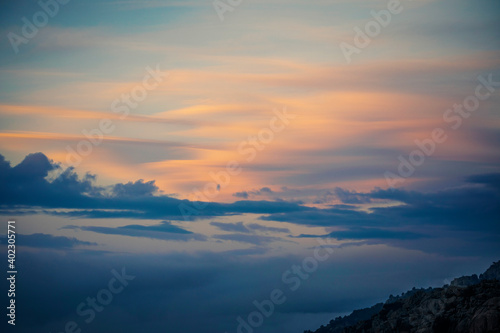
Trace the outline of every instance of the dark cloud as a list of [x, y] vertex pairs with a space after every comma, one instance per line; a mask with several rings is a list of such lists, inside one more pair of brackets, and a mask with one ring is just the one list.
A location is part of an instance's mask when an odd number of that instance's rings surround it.
[[342, 203], [347, 204], [356, 204], [367, 203], [371, 202], [370, 198], [365, 196], [361, 193], [358, 193], [354, 191], [351, 191], [347, 190], [337, 187], [334, 191], [337, 197]]
[[498, 174], [470, 176], [464, 185], [436, 192], [425, 193], [400, 189], [378, 189], [361, 194], [373, 201], [377, 201], [377, 205], [368, 211], [350, 207], [336, 207], [291, 213], [280, 213], [261, 216], [261, 220], [279, 221], [312, 226], [337, 227], [346, 230], [333, 232], [331, 236], [341, 239], [367, 239], [398, 247], [448, 255], [479, 255], [488, 251], [497, 251], [500, 232], [500, 190], [498, 186]]
[[283, 241], [283, 239], [276, 237], [258, 235], [248, 234], [225, 234], [223, 235], [217, 235], [211, 236], [215, 239], [226, 240], [257, 245], [262, 245], [277, 241]]
[[366, 194], [348, 190], [337, 187], [332, 190], [318, 189], [312, 188], [300, 189], [289, 188], [285, 186], [278, 191], [274, 191], [267, 187], [264, 187], [258, 190], [238, 192], [234, 193], [233, 196], [246, 199], [253, 198], [260, 196], [264, 196], [270, 199], [281, 201], [285, 200], [291, 202], [297, 202], [305, 200], [308, 202], [316, 204], [327, 204], [336, 199], [340, 200], [342, 203], [353, 204], [370, 203], [370, 198]]
[[[436, 192], [421, 192], [402, 189], [375, 189], [369, 192], [357, 192], [338, 188], [332, 193], [342, 199], [344, 204], [321, 209], [304, 205], [298, 202], [241, 200], [233, 203], [197, 202], [182, 200], [159, 194], [153, 181], [136, 181], [105, 188], [94, 185], [96, 176], [88, 174], [81, 179], [70, 168], [50, 182], [47, 176], [58, 167], [40, 153], [28, 155], [19, 165], [13, 167], [2, 157], [0, 161], [0, 196], [3, 214], [38, 209], [49, 214], [71, 217], [144, 219], [192, 220], [249, 213], [259, 214], [262, 221], [278, 221], [310, 226], [338, 227], [347, 231], [335, 235], [342, 238], [374, 239], [376, 227], [386, 232], [378, 231], [378, 239], [385, 239], [391, 245], [443, 252], [445, 247], [419, 241], [417, 235], [428, 235], [431, 227], [444, 238], [447, 234], [465, 241], [466, 236], [456, 232], [474, 232], [480, 248], [492, 247], [492, 240], [480, 241], [481, 237], [500, 235], [500, 199], [499, 174], [472, 175], [460, 186]], [[153, 228], [132, 225], [127, 227], [115, 228], [96, 226], [87, 230], [101, 233], [174, 240], [203, 240], [203, 236], [182, 232], [173, 232], [172, 225], [163, 224]], [[256, 232], [288, 232], [284, 229], [280, 230], [240, 224], [212, 224], [226, 231], [245, 233], [248, 237], [241, 235], [219, 235], [217, 239], [233, 240], [253, 244], [264, 244], [272, 239], [257, 238]], [[283, 188], [281, 193], [263, 187], [260, 192], [275, 195], [296, 190]], [[416, 235], [402, 233], [388, 234], [388, 230], [401, 230], [410, 231]], [[368, 210], [358, 207], [362, 204], [374, 203], [373, 207]], [[450, 249], [460, 249], [450, 239]], [[317, 196], [321, 193], [313, 191], [312, 195]]]
[[497, 189], [500, 189], [500, 173], [495, 173], [497, 174], [486, 174], [476, 175], [470, 176], [466, 178], [466, 181], [470, 183], [481, 184], [488, 186], [490, 186]]
[[358, 207], [354, 205], [341, 204], [337, 204], [335, 205], [334, 205], [329, 206], [336, 209], [353, 210], [354, 210]]
[[290, 231], [288, 228], [284, 228], [270, 227], [255, 223], [252, 223], [247, 225], [248, 228], [253, 230], [265, 232], [285, 233], [290, 233]]
[[56, 168], [43, 153], [35, 153], [27, 155], [21, 163], [12, 168], [10, 167], [10, 163], [6, 161], [3, 156], [0, 159], [0, 169], [2, 172], [2, 178], [14, 178], [16, 181], [24, 183], [35, 182], [41, 182], [48, 174], [48, 173]]
[[352, 209], [347, 209], [332, 207], [333, 208], [321, 209], [312, 209], [305, 211], [301, 211], [293, 213], [284, 213], [270, 214], [265, 216], [261, 216], [259, 219], [266, 221], [270, 221], [287, 222], [297, 224], [313, 226], [321, 226], [325, 227], [334, 226], [356, 226], [363, 225], [378, 226], [390, 225], [396, 222], [387, 220], [387, 221], [378, 219], [376, 216], [365, 211], [361, 211]]
[[259, 224], [255, 223], [246, 224], [246, 226], [243, 222], [233, 223], [229, 223], [211, 222], [210, 224], [217, 227], [221, 230], [230, 232], [247, 233], [263, 232], [266, 233], [270, 232], [273, 233], [288, 233], [291, 231], [287, 228], [283, 228], [269, 227]]
[[243, 191], [241, 192], [237, 192], [232, 195], [239, 198], [248, 199], [249, 197], [249, 195], [247, 191]]
[[[47, 234], [38, 233], [34, 234], [27, 235], [23, 234], [16, 234], [16, 242], [18, 246], [22, 246], [38, 248], [63, 249], [68, 249], [80, 246], [93, 246], [97, 245], [97, 243], [82, 241], [75, 238], [71, 238], [62, 236], [55, 236]], [[8, 244], [6, 236], [5, 237], [0, 238], [0, 244]]]
[[111, 235], [119, 235], [133, 237], [141, 237], [154, 239], [178, 241], [187, 241], [191, 240], [204, 241], [208, 238], [203, 235], [194, 233], [173, 225], [170, 222], [164, 221], [159, 224], [150, 226], [138, 225], [128, 225], [114, 228], [110, 227], [94, 226], [67, 226], [62, 229], [76, 229]]
[[431, 225], [436, 226], [442, 226], [456, 230], [472, 230], [500, 234], [500, 189], [497, 185], [499, 174], [470, 177], [467, 182], [481, 185], [462, 186], [437, 192], [425, 193], [400, 189], [376, 189], [370, 192], [355, 194], [382, 202], [392, 202], [392, 205], [372, 207], [370, 211], [361, 211], [350, 206], [336, 206], [331, 208], [303, 211], [292, 213], [279, 213], [261, 217], [262, 220], [270, 220], [317, 226], [372, 227], [385, 227], [412, 226], [418, 228]]
[[142, 179], [135, 182], [129, 182], [126, 184], [118, 184], [114, 185], [112, 191], [115, 196], [122, 197], [134, 197], [147, 196], [151, 196], [157, 192], [159, 188], [155, 185], [155, 181], [151, 181], [145, 182]]
[[18, 209], [21, 213], [23, 209], [40, 207], [44, 209], [66, 209], [62, 211], [46, 210], [47, 213], [71, 217], [104, 218], [170, 219], [175, 220], [194, 220], [199, 218], [249, 213], [264, 214], [305, 210], [309, 209], [296, 203], [259, 201], [240, 201], [230, 204], [196, 202], [181, 200], [165, 195], [154, 195], [158, 189], [154, 181], [146, 181], [140, 180], [123, 184], [117, 184], [107, 188], [94, 185], [97, 176], [86, 174], [82, 179], [74, 172], [73, 168], [68, 168], [52, 181], [48, 180], [49, 173], [60, 167], [41, 153], [29, 154], [21, 163], [13, 168], [0, 154], [0, 195], [1, 209], [11, 211]]
[[192, 234], [192, 232], [186, 230], [174, 225], [173, 226], [171, 222], [166, 221], [162, 221], [160, 224], [151, 226], [137, 225], [129, 225], [121, 227], [118, 228], [123, 229], [127, 229], [141, 231], [145, 231], [164, 232], [168, 233], [187, 234]]
[[214, 226], [215, 226], [221, 230], [231, 232], [250, 233], [251, 231], [242, 223], [244, 222], [230, 223], [211, 222], [210, 224]]
[[429, 236], [409, 231], [389, 229], [371, 228], [357, 227], [359, 228], [353, 228], [346, 230], [332, 232], [326, 235], [314, 235], [302, 234], [298, 236], [295, 236], [295, 238], [317, 238], [315, 237], [323, 238], [330, 237], [334, 238], [338, 240], [353, 240], [390, 239], [407, 240], [411, 239], [415, 239], [428, 238]]
[[262, 188], [258, 190], [248, 191], [237, 192], [233, 194], [233, 196], [245, 199], [247, 199], [251, 197], [266, 195], [270, 195], [274, 193], [269, 187], [262, 187]]

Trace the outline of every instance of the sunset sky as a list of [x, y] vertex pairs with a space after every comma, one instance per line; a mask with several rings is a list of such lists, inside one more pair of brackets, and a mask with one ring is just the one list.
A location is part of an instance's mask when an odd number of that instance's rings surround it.
[[[254, 332], [297, 333], [328, 323], [331, 318], [374, 303], [413, 287], [441, 286], [457, 275], [479, 273], [500, 257], [500, 2], [493, 0], [412, 0], [391, 1], [345, 0], [141, 1], [69, 0], [5, 1], [0, 5], [0, 192], [1, 236], [7, 234], [6, 220], [16, 220], [19, 271], [19, 325], [12, 332], [60, 332], [70, 319], [78, 323], [83, 332], [210, 332], [238, 332], [238, 316], [245, 317], [254, 310], [253, 300], [264, 300], [274, 288], [287, 288], [281, 274], [311, 255], [321, 239], [328, 238], [329, 258]], [[136, 277], [91, 324], [74, 312], [81, 300], [105, 287], [113, 269], [124, 268]], [[51, 310], [45, 304], [50, 294]]]

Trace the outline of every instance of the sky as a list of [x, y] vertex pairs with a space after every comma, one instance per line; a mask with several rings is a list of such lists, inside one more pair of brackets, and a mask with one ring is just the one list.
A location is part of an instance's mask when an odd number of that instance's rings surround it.
[[7, 259], [8, 221], [16, 221], [16, 326], [2, 322], [8, 332], [178, 332], [297, 333], [316, 328], [355, 309], [369, 306], [414, 287], [440, 286], [461, 275], [481, 272], [500, 257], [500, 4], [494, 0], [308, 0], [162, 0], [126, 1], [86, 0], [19, 0], [0, 4], [0, 253]]

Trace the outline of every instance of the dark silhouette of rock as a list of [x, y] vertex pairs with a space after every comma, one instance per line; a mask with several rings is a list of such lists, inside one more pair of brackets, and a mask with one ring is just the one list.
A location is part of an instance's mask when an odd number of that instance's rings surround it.
[[495, 279], [500, 281], [500, 260], [491, 265], [484, 273], [479, 276], [480, 280], [495, 280]]
[[[450, 286], [446, 285], [442, 288], [413, 289], [399, 296], [391, 296], [381, 308], [377, 311], [379, 304], [369, 309], [377, 312], [368, 318], [361, 318], [371, 314], [364, 309], [361, 316], [353, 316], [356, 311], [351, 315], [331, 321], [329, 325], [323, 326], [314, 333], [387, 333], [391, 332], [426, 333], [489, 333], [500, 332], [500, 260], [479, 276], [475, 275], [458, 278], [453, 280]], [[304, 333], [313, 333], [309, 330]], [[350, 323], [357, 320], [355, 324]]]
[[451, 283], [451, 286], [465, 287], [477, 284], [480, 280], [476, 274], [475, 274], [471, 276], [464, 276], [459, 278], [455, 278]]

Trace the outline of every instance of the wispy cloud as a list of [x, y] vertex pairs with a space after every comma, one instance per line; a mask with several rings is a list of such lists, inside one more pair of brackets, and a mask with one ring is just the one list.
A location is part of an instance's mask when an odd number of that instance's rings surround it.
[[208, 239], [203, 235], [194, 233], [181, 228], [172, 224], [171, 222], [164, 221], [157, 225], [148, 226], [140, 225], [128, 225], [116, 228], [99, 226], [72, 226], [72, 225], [63, 227], [62, 229], [66, 229], [81, 230], [110, 235], [119, 235], [133, 237], [139, 237], [164, 240], [169, 241], [188, 241], [192, 240], [201, 241], [205, 241]]
[[[82, 247], [96, 246], [99, 244], [92, 242], [82, 241], [75, 238], [66, 237], [62, 236], [56, 236], [48, 234], [36, 233], [34, 234], [17, 234], [18, 245], [23, 246], [37, 248], [54, 249], [58, 249], [65, 250], [73, 248]], [[0, 243], [5, 245], [9, 244], [7, 237], [0, 237]]]

